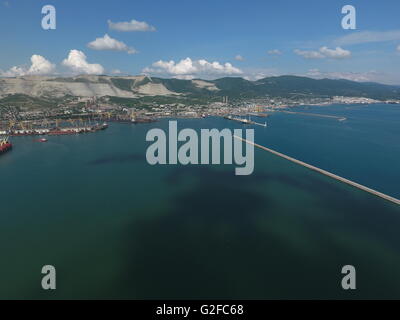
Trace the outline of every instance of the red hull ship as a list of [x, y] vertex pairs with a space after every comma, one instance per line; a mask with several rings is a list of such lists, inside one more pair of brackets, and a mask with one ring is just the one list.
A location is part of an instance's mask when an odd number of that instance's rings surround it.
[[2, 139], [0, 137], [0, 154], [2, 154], [12, 149], [12, 145], [8, 140], [8, 138]]

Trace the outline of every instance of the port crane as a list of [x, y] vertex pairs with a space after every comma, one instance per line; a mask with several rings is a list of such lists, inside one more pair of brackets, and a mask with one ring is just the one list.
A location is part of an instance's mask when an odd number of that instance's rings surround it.
[[133, 123], [135, 121], [137, 117], [136, 112], [132, 111], [131, 111], [130, 115], [130, 119]]
[[106, 112], [105, 115], [107, 116], [108, 120], [110, 120], [112, 115], [110, 112]]
[[258, 105], [256, 107], [256, 112], [263, 112], [264, 110], [264, 108], [262, 106]]
[[11, 131], [14, 127], [16, 123], [14, 120], [10, 120], [9, 123], [9, 130]]
[[0, 147], [8, 143], [9, 141], [9, 136], [5, 136], [1, 137], [0, 135]]

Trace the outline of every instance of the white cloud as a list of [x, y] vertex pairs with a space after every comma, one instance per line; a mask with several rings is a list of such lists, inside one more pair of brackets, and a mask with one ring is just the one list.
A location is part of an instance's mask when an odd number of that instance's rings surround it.
[[141, 22], [133, 19], [129, 22], [115, 22], [115, 23], [110, 20], [107, 21], [110, 29], [113, 30], [121, 31], [125, 32], [146, 31], [156, 31], [155, 27], [152, 26], [145, 22]]
[[244, 61], [244, 57], [240, 55], [236, 55], [235, 58], [235, 60], [240, 61]]
[[400, 45], [398, 45], [396, 49], [399, 53], [400, 51]]
[[104, 72], [104, 68], [99, 64], [91, 64], [87, 62], [87, 58], [85, 54], [81, 51], [77, 50], [70, 50], [69, 54], [67, 58], [63, 60], [62, 64], [67, 67], [68, 67], [73, 71], [77, 73], [94, 74], [103, 74]]
[[197, 68], [193, 65], [193, 61], [189, 58], [184, 59], [180, 61], [181, 62], [176, 63], [172, 60], [167, 62], [168, 61], [164, 61], [160, 60], [152, 64], [152, 68], [148, 68], [147, 70], [151, 72], [158, 73], [163, 73], [163, 72], [174, 75], [183, 75], [197, 72]]
[[22, 76], [29, 75], [48, 75], [53, 73], [55, 69], [55, 65], [53, 64], [42, 56], [35, 54], [31, 56], [31, 64], [29, 68], [22, 66], [14, 66], [7, 71], [1, 72], [1, 76], [10, 77]]
[[129, 54], [133, 54], [138, 52], [133, 48], [126, 45], [125, 43], [112, 38], [106, 34], [103, 37], [99, 38], [97, 38], [93, 41], [87, 44], [88, 47], [94, 50], [103, 50], [120, 51], [124, 51], [128, 53]]
[[322, 59], [326, 58], [335, 59], [342, 59], [351, 57], [351, 52], [340, 47], [336, 47], [335, 49], [329, 49], [328, 47], [324, 46], [319, 49], [319, 51], [305, 51], [297, 49], [293, 51], [298, 55], [303, 57], [307, 59]]
[[174, 78], [184, 80], [191, 80], [196, 78], [196, 76], [194, 75], [178, 75], [174, 76]]
[[274, 50], [269, 50], [268, 49], [267, 54], [272, 55], [281, 55], [282, 53], [281, 51], [277, 49], [272, 49]]
[[8, 71], [1, 71], [1, 76], [4, 77], [14, 77], [23, 76], [27, 74], [27, 70], [25, 68], [16, 66], [12, 66]]
[[394, 41], [400, 40], [400, 30], [392, 30], [390, 31], [385, 31], [381, 32], [377, 31], [367, 31], [355, 32], [337, 39], [333, 42], [337, 45], [349, 45], [367, 43], [379, 42]]
[[380, 72], [375, 71], [361, 72], [329, 72], [321, 71], [318, 69], [311, 69], [304, 75], [306, 76], [318, 79], [328, 78], [329, 79], [342, 79], [360, 82], [374, 82], [389, 83], [394, 81], [390, 81], [390, 75]]
[[320, 59], [325, 58], [320, 52], [316, 51], [304, 51], [299, 49], [295, 49], [294, 52], [298, 55], [303, 57], [307, 59]]
[[53, 72], [56, 66], [42, 56], [38, 55], [33, 55], [31, 58], [31, 63], [32, 63], [28, 71], [28, 73], [34, 75], [49, 74]]
[[258, 73], [244, 76], [243, 78], [246, 80], [252, 81], [256, 81], [264, 78], [272, 76], [272, 75], [265, 74], [261, 72], [262, 73]]
[[190, 59], [192, 58], [187, 58], [176, 62], [172, 60], [170, 61], [166, 61], [160, 60], [152, 64], [152, 67], [144, 68], [142, 72], [147, 74], [149, 73], [164, 74], [181, 78], [185, 78], [197, 76], [207, 76], [205, 77], [216, 75], [235, 75], [242, 74], [241, 70], [235, 67], [230, 63], [226, 63], [222, 64], [218, 62], [209, 62], [205, 59], [195, 60]]
[[243, 72], [239, 69], [234, 67], [231, 63], [227, 63], [221, 64], [218, 62], [208, 62], [207, 60], [201, 59], [194, 63], [199, 65], [199, 69], [208, 73], [223, 74], [231, 75], [232, 74], [240, 74]]
[[278, 69], [274, 68], [257, 68], [252, 67], [244, 69], [243, 70], [243, 74], [241, 75], [244, 79], [253, 81], [268, 77], [277, 76], [282, 74]]
[[319, 51], [326, 57], [329, 58], [336, 59], [340, 59], [347, 58], [351, 56], [351, 52], [347, 50], [342, 49], [341, 47], [337, 47], [334, 49], [329, 49], [328, 47], [324, 46], [325, 47], [321, 47]]

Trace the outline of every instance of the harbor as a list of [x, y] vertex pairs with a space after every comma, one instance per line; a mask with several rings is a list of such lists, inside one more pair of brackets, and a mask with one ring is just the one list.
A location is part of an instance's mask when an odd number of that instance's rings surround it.
[[14, 137], [19, 136], [28, 136], [51, 135], [67, 135], [87, 133], [91, 133], [107, 129], [109, 124], [105, 123], [101, 123], [78, 125], [75, 126], [71, 125], [65, 125], [65, 122], [63, 123], [56, 121], [56, 126], [38, 127], [31, 126], [27, 127], [21, 123], [19, 124], [20, 128], [16, 127], [15, 124], [10, 125], [9, 129], [4, 130], [0, 131], [0, 134]]

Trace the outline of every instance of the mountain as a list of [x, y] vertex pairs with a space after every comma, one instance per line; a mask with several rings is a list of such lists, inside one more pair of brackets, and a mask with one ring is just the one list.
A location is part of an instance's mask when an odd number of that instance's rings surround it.
[[102, 76], [83, 75], [74, 77], [41, 77], [37, 76], [10, 78], [0, 78], [0, 102], [4, 103], [4, 99], [9, 100], [14, 96], [20, 99], [27, 97], [31, 99], [59, 99], [65, 97], [96, 97], [106, 96], [131, 99], [149, 96], [186, 96], [207, 98], [208, 97], [228, 96], [234, 98], [279, 97], [312, 96], [335, 96], [364, 97], [383, 100], [390, 99], [400, 99], [400, 87], [373, 83], [364, 83], [342, 80], [323, 79], [318, 80], [305, 77], [287, 76], [269, 77], [255, 81], [251, 81], [237, 77], [228, 77], [215, 80], [204, 80], [198, 79], [190, 80], [168, 79], [144, 76], [129, 76], [117, 77], [101, 75]]
[[392, 99], [400, 99], [400, 87], [386, 85], [375, 83], [363, 83], [340, 79], [339, 80], [327, 79], [321, 79], [319, 80], [305, 77], [293, 76], [279, 76], [277, 77], [269, 77], [255, 81], [250, 81], [240, 78], [226, 78], [218, 79], [213, 81], [220, 90], [221, 95], [259, 97], [267, 95], [273, 97], [292, 97], [297, 95], [308, 96], [336, 96], [363, 97], [381, 100]]
[[[28, 77], [6, 78], [0, 79], [0, 96], [18, 94], [22, 94], [35, 97], [46, 97], [59, 98], [67, 95], [81, 97], [104, 96], [112, 96], [128, 98], [134, 98], [140, 94], [144, 94], [148, 91], [152, 94], [174, 94], [156, 84], [154, 86], [149, 80], [147, 83], [145, 77], [122, 77], [96, 76], [85, 76], [65, 78], [43, 77]], [[153, 91], [149, 89], [149, 85], [154, 87]], [[136, 86], [139, 90], [134, 90]]]

